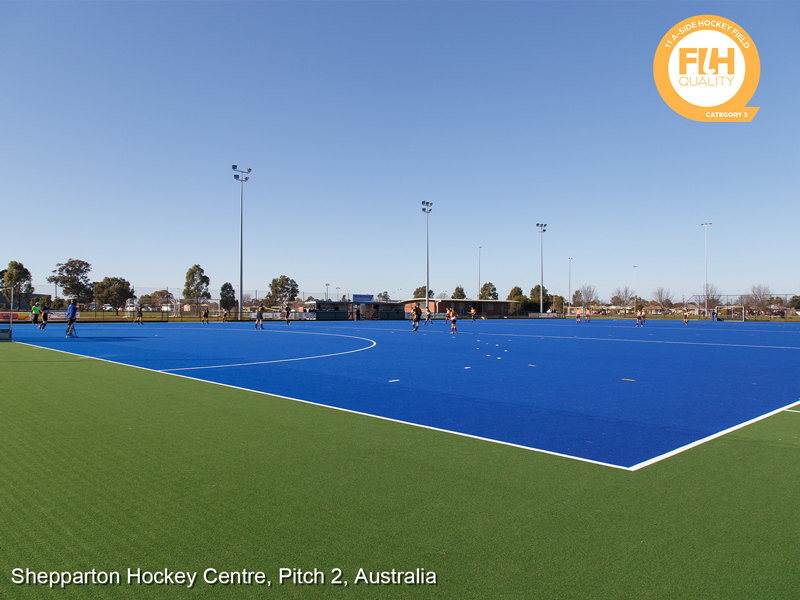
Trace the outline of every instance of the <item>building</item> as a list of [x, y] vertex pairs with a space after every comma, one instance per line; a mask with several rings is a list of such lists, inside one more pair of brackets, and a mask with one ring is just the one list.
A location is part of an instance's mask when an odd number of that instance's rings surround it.
[[[518, 312], [518, 301], [455, 299], [429, 299], [428, 308], [435, 314], [443, 314], [449, 309], [454, 309], [459, 316], [468, 317], [474, 305], [477, 315], [483, 317], [517, 316]], [[425, 298], [414, 298], [402, 301], [406, 313], [412, 312], [413, 308], [418, 305], [425, 311]]]

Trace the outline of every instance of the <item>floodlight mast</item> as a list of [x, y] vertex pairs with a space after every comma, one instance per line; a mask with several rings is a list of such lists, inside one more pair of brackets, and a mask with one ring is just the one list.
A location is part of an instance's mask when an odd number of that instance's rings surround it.
[[[248, 174], [251, 172], [251, 168], [244, 170], [239, 170], [237, 165], [232, 165], [232, 170], [236, 172], [234, 179], [240, 182], [240, 232], [239, 275], [239, 287], [238, 310], [238, 320], [242, 321], [243, 305], [243, 183], [249, 180]], [[245, 176], [240, 176], [240, 174]]]
[[432, 210], [433, 202], [422, 201], [422, 210], [426, 215], [426, 286], [425, 297], [426, 309], [429, 308], [429, 246], [428, 242], [429, 238], [428, 233], [428, 216]]
[[572, 300], [571, 291], [571, 265], [572, 257], [568, 257], [569, 263], [568, 284], [568, 299], [567, 303], [568, 307], [571, 307], [571, 298]]
[[709, 222], [707, 223], [703, 223], [700, 225], [704, 227], [705, 235], [705, 243], [704, 241], [705, 249], [705, 287], [704, 291], [705, 301], [705, 317], [708, 318], [708, 288], [707, 265], [707, 227], [713, 224]]
[[540, 315], [543, 311], [543, 293], [544, 289], [543, 284], [543, 234], [546, 230], [547, 224], [542, 223], [538, 223], [535, 225], [539, 228], [540, 234]]

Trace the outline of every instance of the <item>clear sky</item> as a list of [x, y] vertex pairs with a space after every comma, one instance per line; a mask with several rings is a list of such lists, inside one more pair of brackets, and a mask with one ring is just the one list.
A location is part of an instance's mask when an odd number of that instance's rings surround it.
[[[544, 221], [544, 282], [550, 292], [567, 296], [570, 256], [572, 288], [591, 283], [606, 301], [617, 286], [634, 286], [645, 299], [660, 285], [685, 298], [701, 292], [704, 279], [704, 222], [708, 222], [708, 279], [724, 294], [743, 294], [754, 284], [768, 285], [774, 293], [800, 293], [798, 173], [800, 5], [794, 2], [0, 2], [0, 263], [24, 262], [40, 292], [56, 264], [75, 257], [92, 263], [92, 280], [124, 276], [140, 291], [182, 287], [187, 269], [197, 262], [205, 269], [216, 297], [223, 282], [239, 283], [239, 188], [230, 165], [254, 169], [244, 191], [244, 290], [266, 291], [272, 278], [285, 274], [295, 279], [306, 296], [335, 290], [407, 297], [425, 281], [425, 220], [420, 201], [434, 202], [430, 220], [430, 286], [437, 293], [462, 285], [472, 298], [477, 293], [479, 245], [481, 282], [493, 281], [502, 299], [517, 284], [527, 292], [540, 280], [540, 237], [534, 224]], [[662, 100], [653, 81], [653, 58], [662, 36], [679, 21], [701, 14], [721, 15], [740, 24], [756, 43], [761, 61], [761, 82], [749, 106], [762, 107], [752, 123], [698, 123], [677, 115]]]

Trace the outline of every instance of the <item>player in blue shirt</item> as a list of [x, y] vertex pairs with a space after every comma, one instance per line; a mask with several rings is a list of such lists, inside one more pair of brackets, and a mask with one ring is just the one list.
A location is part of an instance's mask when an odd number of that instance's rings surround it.
[[76, 299], [73, 299], [67, 309], [66, 314], [67, 322], [68, 326], [66, 332], [66, 337], [78, 337], [75, 331], [74, 325], [77, 317], [77, 303]]

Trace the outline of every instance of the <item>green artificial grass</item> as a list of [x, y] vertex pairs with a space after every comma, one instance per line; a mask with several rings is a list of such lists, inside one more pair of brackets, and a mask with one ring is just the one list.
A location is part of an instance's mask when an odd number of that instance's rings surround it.
[[[3, 389], [0, 404], [0, 598], [231, 598], [250, 597], [371, 599], [381, 598], [536, 599], [639, 598], [753, 600], [796, 597], [800, 579], [795, 562], [800, 529], [795, 503], [800, 491], [798, 464], [800, 413], [784, 412], [635, 473], [608, 468], [268, 396], [7, 342], [0, 345]], [[12, 568], [40, 571], [120, 571], [122, 585], [73, 585], [64, 589], [12, 584]], [[422, 570], [436, 573], [437, 585], [354, 585], [359, 567], [367, 571]], [[198, 572], [196, 586], [126, 584], [127, 569]], [[205, 585], [201, 577], [205, 569], [264, 571], [273, 585]], [[277, 584], [281, 567], [323, 571], [327, 583], [314, 585]], [[330, 583], [337, 567], [349, 586]]]

